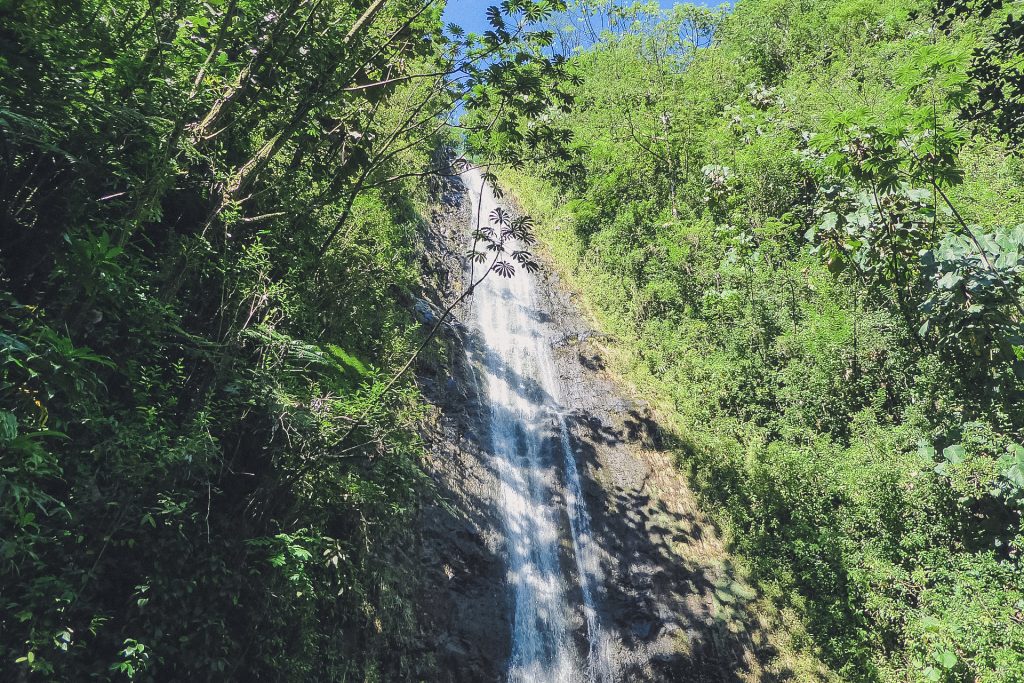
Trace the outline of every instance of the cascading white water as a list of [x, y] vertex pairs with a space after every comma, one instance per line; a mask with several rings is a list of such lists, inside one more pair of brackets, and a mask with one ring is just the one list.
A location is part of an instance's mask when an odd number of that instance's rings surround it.
[[[512, 647], [508, 679], [511, 683], [611, 683], [612, 675], [607, 636], [602, 629], [594, 601], [601, 573], [593, 542], [576, 459], [559, 401], [559, 385], [555, 375], [550, 340], [537, 330], [539, 315], [532, 276], [521, 269], [509, 280], [491, 273], [472, 296], [475, 325], [481, 343], [473, 350], [481, 355], [490, 414], [491, 445], [501, 483], [500, 501], [508, 556], [508, 576], [514, 595]], [[581, 656], [573, 639], [571, 593], [564, 586], [558, 521], [563, 513], [557, 506], [555, 493], [563, 488], [572, 552], [588, 646]], [[474, 230], [478, 215], [484, 223], [497, 205], [491, 188], [486, 188], [479, 170], [462, 174], [472, 200]]]

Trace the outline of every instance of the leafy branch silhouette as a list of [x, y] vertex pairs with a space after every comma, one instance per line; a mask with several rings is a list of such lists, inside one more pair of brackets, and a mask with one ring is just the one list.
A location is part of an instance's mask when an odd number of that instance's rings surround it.
[[[377, 396], [376, 402], [368, 406], [352, 424], [341, 440], [344, 444], [360, 426], [364, 426], [369, 415], [412, 366], [421, 353], [434, 338], [458, 306], [473, 294], [478, 286], [493, 272], [503, 278], [515, 277], [518, 267], [529, 273], [539, 272], [540, 266], [530, 249], [536, 242], [533, 219], [528, 214], [514, 217], [503, 208], [497, 207], [488, 215], [489, 223], [481, 226], [478, 213], [476, 227], [470, 235], [473, 239], [472, 246], [465, 256], [470, 266], [469, 283], [465, 290], [442, 311], [425, 337], [403, 366], [390, 378]], [[358, 457], [360, 453], [347, 454], [360, 446], [354, 446], [339, 453], [336, 457]], [[490, 263], [478, 278], [475, 274], [475, 266], [488, 263]], [[492, 175], [485, 173], [481, 187], [481, 197]], [[501, 197], [500, 191], [494, 186], [495, 195]]]
[[522, 248], [509, 251], [509, 243], [515, 241], [528, 248], [535, 244], [533, 233], [533, 219], [527, 215], [514, 218], [503, 208], [498, 207], [490, 213], [489, 219], [492, 224], [478, 227], [472, 234], [474, 243], [467, 256], [473, 263], [482, 264], [488, 261], [488, 251], [494, 254], [488, 273], [492, 271], [505, 278], [512, 278], [516, 272], [516, 267], [513, 262], [528, 272], [533, 273], [540, 269], [530, 250]]

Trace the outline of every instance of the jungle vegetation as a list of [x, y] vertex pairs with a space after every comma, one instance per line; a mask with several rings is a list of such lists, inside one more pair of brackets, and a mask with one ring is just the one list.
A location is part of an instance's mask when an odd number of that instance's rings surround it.
[[[843, 681], [1024, 681], [1024, 533], [1024, 203], [1024, 161], [1021, 157], [1023, 31], [1020, 3], [979, 0], [741, 0], [732, 8], [584, 2], [556, 21], [556, 41], [570, 53], [576, 106], [510, 134], [512, 144], [545, 125], [572, 139], [572, 159], [528, 163], [498, 174], [538, 223], [541, 240], [615, 342], [617, 369], [656, 397], [679, 463], [775, 605], [799, 617], [815, 650]], [[470, 144], [483, 152], [490, 142], [470, 136]]]
[[[509, 0], [487, 11], [491, 29], [479, 36], [441, 25], [441, 0], [0, 0], [0, 678], [7, 680], [431, 680], [431, 655], [420, 650], [415, 610], [414, 519], [432, 490], [421, 471], [423, 399], [406, 371], [432, 333], [413, 313], [426, 284], [422, 233], [434, 179], [453, 174], [451, 148], [462, 144], [529, 211], [552, 266], [567, 274], [614, 342], [617, 369], [655, 400], [677, 460], [771, 603], [803, 624], [809, 648], [845, 681], [1024, 682], [1024, 309], [1024, 179], [1021, 3], [996, 0], [739, 0], [734, 7]], [[479, 231], [485, 248], [531, 224], [498, 215], [496, 231]], [[495, 273], [536, 265], [528, 255]]]
[[[560, 88], [562, 62], [541, 52], [553, 37], [538, 25], [563, 3], [511, 0], [489, 14], [501, 27], [480, 36], [441, 26], [443, 3], [435, 0], [3, 0], [0, 17], [0, 680], [169, 680], [430, 680], [431, 657], [420, 650], [411, 596], [416, 590], [414, 519], [429, 489], [420, 468], [423, 401], [404, 371], [427, 340], [412, 312], [424, 286], [422, 229], [432, 181], [451, 173], [456, 107], [500, 106], [503, 114], [477, 134], [531, 115]], [[509, 218], [501, 231], [529, 229]]]

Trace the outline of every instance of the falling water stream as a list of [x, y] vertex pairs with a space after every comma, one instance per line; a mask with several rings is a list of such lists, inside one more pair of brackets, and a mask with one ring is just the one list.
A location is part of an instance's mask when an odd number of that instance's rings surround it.
[[[543, 310], [538, 306], [533, 276], [521, 270], [509, 279], [491, 273], [475, 291], [472, 305], [482, 364], [490, 417], [491, 446], [501, 483], [499, 501], [506, 540], [509, 582], [513, 593], [513, 627], [508, 679], [511, 683], [610, 683], [613, 676], [607, 636], [603, 630], [594, 602], [601, 585], [600, 567], [591, 536], [590, 520], [582, 494], [580, 475], [560, 400], [560, 387], [554, 369], [550, 338], [544, 334]], [[479, 170], [462, 174], [472, 200], [473, 222], [485, 222], [497, 205], [492, 190], [485, 186]], [[579, 586], [566, 586], [566, 577], [574, 577]], [[585, 633], [585, 646], [579, 646], [577, 633]], [[570, 540], [563, 551], [562, 538]]]

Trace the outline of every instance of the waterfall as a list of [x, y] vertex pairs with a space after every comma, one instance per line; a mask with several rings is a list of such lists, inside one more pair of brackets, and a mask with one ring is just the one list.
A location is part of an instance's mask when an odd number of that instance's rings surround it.
[[[479, 354], [490, 415], [491, 449], [500, 478], [500, 502], [508, 559], [508, 579], [513, 591], [513, 628], [508, 680], [512, 683], [611, 683], [612, 675], [607, 634], [602, 630], [595, 600], [601, 585], [601, 569], [593, 542], [576, 459], [560, 400], [560, 390], [551, 350], [551, 340], [543, 332], [543, 311], [538, 307], [533, 276], [521, 269], [510, 279], [491, 273], [475, 291], [472, 304], [479, 343], [467, 353]], [[479, 170], [462, 174], [472, 200], [473, 230], [478, 214], [483, 224], [497, 205], [492, 191], [485, 186]], [[587, 646], [581, 653], [574, 637], [574, 615], [582, 614]], [[559, 523], [567, 518], [570, 548], [563, 550]], [[569, 591], [563, 577], [574, 574], [580, 585]], [[559, 492], [565, 500], [564, 509], [558, 505]], [[561, 562], [572, 562], [569, 573]], [[572, 605], [577, 596], [582, 604]]]

